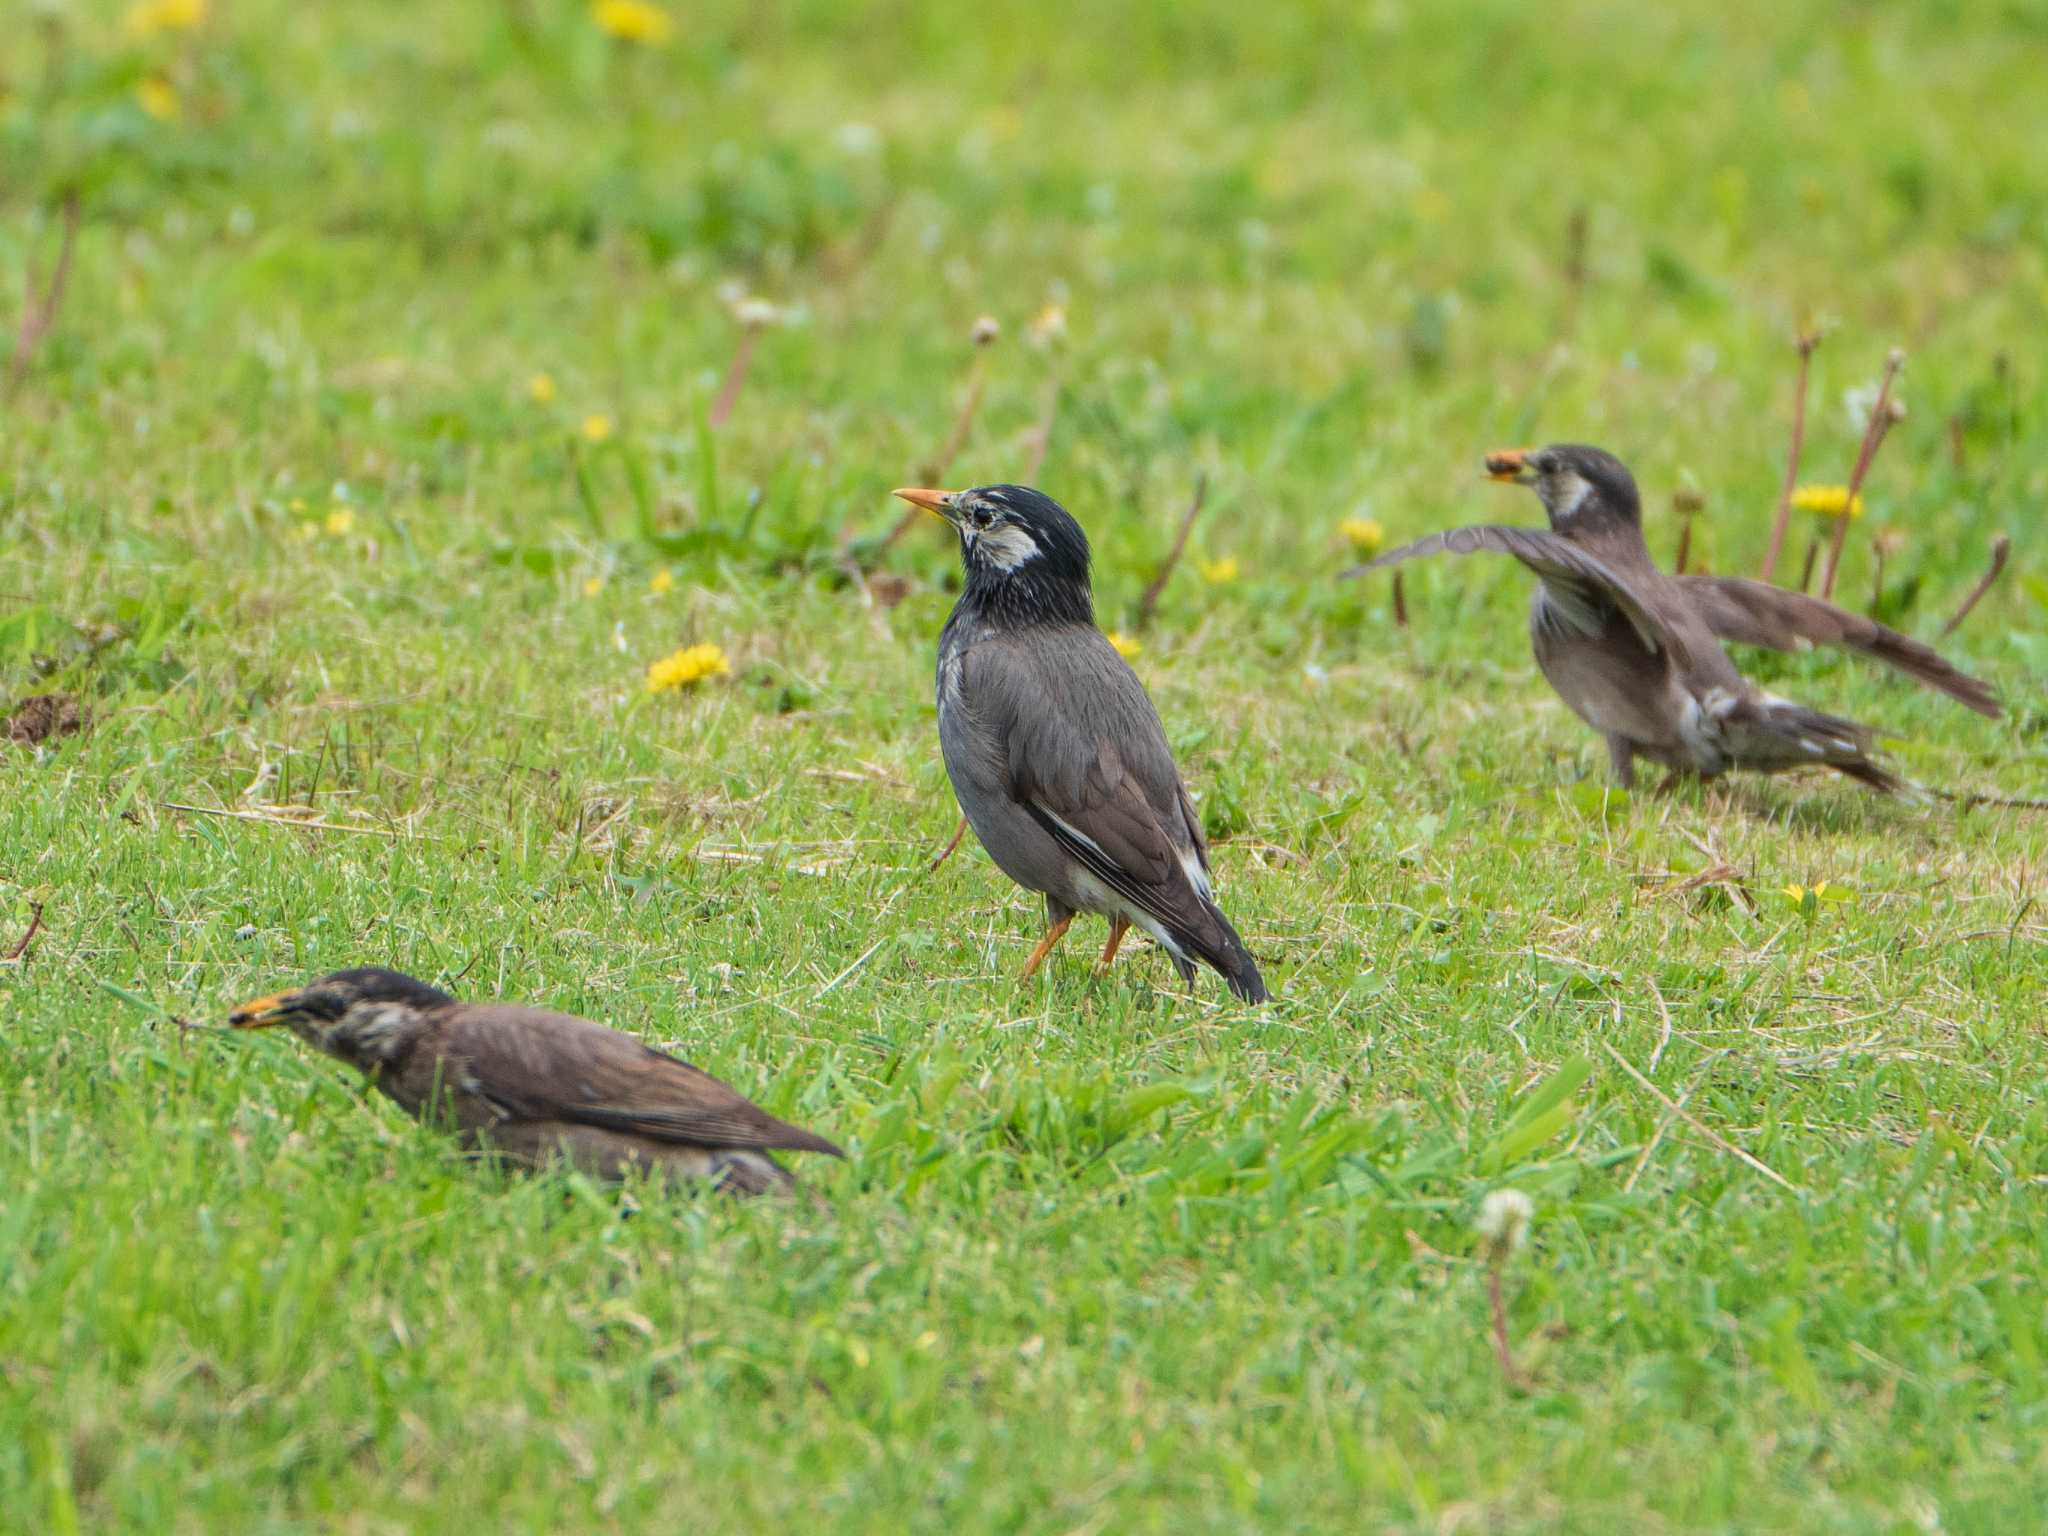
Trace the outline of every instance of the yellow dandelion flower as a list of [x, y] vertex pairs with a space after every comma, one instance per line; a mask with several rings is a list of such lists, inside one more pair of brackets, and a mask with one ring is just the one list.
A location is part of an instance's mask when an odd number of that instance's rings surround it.
[[1796, 508], [1829, 518], [1839, 518], [1845, 514], [1852, 519], [1861, 518], [1866, 510], [1861, 494], [1851, 497], [1848, 487], [1831, 485], [1800, 486], [1794, 491], [1791, 504]]
[[1138, 640], [1127, 636], [1119, 630], [1110, 630], [1105, 637], [1114, 650], [1127, 661], [1133, 660], [1141, 654], [1142, 646]]
[[208, 14], [208, 0], [140, 0], [127, 11], [124, 21], [125, 28], [134, 37], [147, 37], [164, 31], [190, 31], [202, 26]]
[[1797, 882], [1788, 884], [1782, 888], [1782, 892], [1794, 906], [1803, 905], [1808, 894], [1807, 888]]
[[1197, 569], [1203, 580], [1213, 585], [1227, 584], [1239, 578], [1241, 568], [1239, 560], [1234, 556], [1227, 556], [1212, 560], [1197, 559]]
[[583, 594], [587, 598], [595, 598], [604, 588], [607, 582], [603, 576], [591, 576], [584, 581], [582, 585]]
[[355, 519], [354, 511], [346, 507], [337, 507], [326, 515], [323, 526], [329, 535], [337, 537], [345, 536], [353, 530]]
[[1377, 553], [1383, 546], [1385, 539], [1384, 528], [1378, 520], [1369, 518], [1349, 517], [1340, 522], [1340, 531], [1358, 556], [1367, 557]]
[[556, 398], [557, 392], [556, 385], [551, 375], [544, 371], [533, 373], [528, 382], [528, 391], [532, 400], [536, 403], [544, 405], [552, 403]]
[[655, 572], [650, 580], [649, 586], [651, 593], [659, 595], [671, 591], [676, 583], [673, 574], [667, 567]]
[[582, 434], [585, 439], [593, 443], [602, 443], [613, 434], [613, 423], [608, 416], [598, 413], [587, 415], [582, 424]]
[[152, 75], [139, 80], [134, 89], [134, 99], [142, 110], [153, 119], [162, 122], [172, 121], [180, 117], [181, 107], [179, 95], [175, 87], [161, 76]]
[[600, 30], [619, 41], [647, 46], [660, 46], [668, 42], [674, 32], [674, 22], [664, 9], [645, 0], [597, 0], [592, 11], [593, 19]]
[[646, 690], [651, 693], [678, 690], [691, 686], [707, 678], [729, 674], [731, 669], [726, 653], [715, 643], [701, 643], [680, 649], [649, 665], [646, 677]]

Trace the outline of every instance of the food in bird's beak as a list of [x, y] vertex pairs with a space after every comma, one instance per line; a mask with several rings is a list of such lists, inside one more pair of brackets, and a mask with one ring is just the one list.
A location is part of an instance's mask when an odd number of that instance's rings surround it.
[[1485, 465], [1489, 478], [1496, 481], [1513, 483], [1521, 481], [1528, 476], [1529, 471], [1526, 459], [1526, 450], [1497, 450], [1486, 455]]
[[292, 994], [279, 994], [257, 998], [239, 1005], [230, 1013], [229, 1024], [235, 1028], [258, 1028], [279, 1023], [287, 1010]]
[[898, 488], [891, 493], [897, 497], [933, 513], [950, 522], [950, 508], [957, 493], [932, 488]]

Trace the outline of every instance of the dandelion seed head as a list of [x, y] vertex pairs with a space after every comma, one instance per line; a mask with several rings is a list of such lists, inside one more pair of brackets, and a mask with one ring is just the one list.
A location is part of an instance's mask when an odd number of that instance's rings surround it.
[[1494, 1256], [1504, 1259], [1517, 1250], [1525, 1238], [1534, 1215], [1533, 1201], [1524, 1193], [1511, 1187], [1493, 1190], [1483, 1199], [1475, 1221], [1475, 1230]]

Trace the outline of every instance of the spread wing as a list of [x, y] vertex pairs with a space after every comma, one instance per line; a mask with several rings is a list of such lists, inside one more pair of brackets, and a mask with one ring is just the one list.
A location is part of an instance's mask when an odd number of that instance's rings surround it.
[[976, 714], [995, 733], [1008, 792], [1065, 851], [1112, 891], [1174, 931], [1206, 936], [1212, 923], [1205, 906], [1212, 898], [1205, 841], [1151, 700], [1130, 668], [1093, 627], [1035, 634], [1028, 648], [999, 642], [978, 644], [967, 656]]
[[1704, 576], [1679, 577], [1680, 589], [1719, 639], [1787, 652], [1819, 645], [1836, 645], [1887, 664], [1924, 685], [1944, 693], [1980, 713], [1995, 718], [2003, 712], [1988, 686], [1953, 666], [1930, 647], [1874, 621], [1804, 594], [1747, 579]]
[[771, 1115], [713, 1076], [608, 1027], [578, 1017], [512, 1004], [466, 1006], [448, 1028], [443, 1053], [466, 1065], [500, 1113], [513, 1120], [578, 1123], [667, 1142], [720, 1149], [805, 1150], [844, 1155], [837, 1145]]
[[1668, 649], [1683, 666], [1691, 661], [1683, 640], [1658, 618], [1640, 585], [1567, 539], [1547, 530], [1501, 525], [1472, 525], [1438, 532], [1389, 551], [1369, 563], [1342, 573], [1345, 577], [1436, 554], [1504, 553], [1517, 559], [1548, 584], [1583, 603], [1609, 603], [1624, 616], [1646, 648], [1654, 654]]

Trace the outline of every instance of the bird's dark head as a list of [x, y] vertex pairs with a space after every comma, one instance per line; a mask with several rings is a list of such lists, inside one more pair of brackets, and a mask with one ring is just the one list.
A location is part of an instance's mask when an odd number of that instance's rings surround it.
[[1056, 502], [1036, 489], [1013, 485], [990, 485], [955, 491], [905, 488], [894, 494], [943, 518], [958, 532], [969, 598], [980, 598], [1018, 618], [1068, 622], [1093, 622], [1089, 542], [1079, 523]]
[[408, 1047], [429, 1013], [455, 1001], [450, 995], [414, 978], [385, 968], [365, 967], [334, 972], [299, 989], [261, 997], [239, 1005], [230, 1015], [229, 1025], [240, 1030], [283, 1025], [319, 1049], [367, 1069], [399, 1054]]
[[1486, 456], [1487, 475], [1497, 481], [1527, 485], [1537, 491], [1554, 530], [1562, 533], [1598, 522], [1602, 517], [1616, 518], [1633, 525], [1640, 525], [1640, 499], [1631, 473], [1616, 457], [1600, 449], [1578, 444], [1558, 444], [1532, 450], [1503, 450]]

